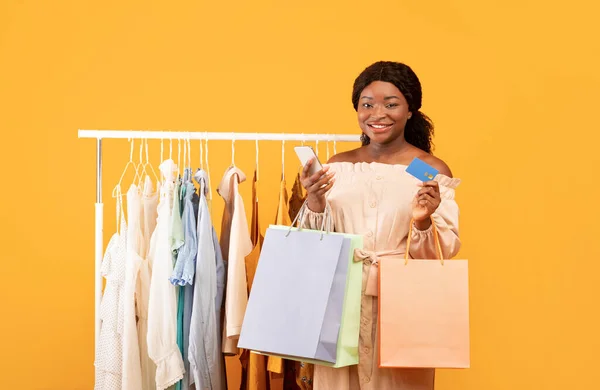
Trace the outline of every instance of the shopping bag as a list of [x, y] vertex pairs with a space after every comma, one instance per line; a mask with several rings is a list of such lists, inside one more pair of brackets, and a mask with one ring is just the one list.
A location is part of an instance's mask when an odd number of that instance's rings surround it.
[[[266, 233], [238, 344], [242, 348], [261, 353], [297, 360], [336, 363], [342, 318], [345, 314], [344, 307], [349, 269], [356, 273], [350, 260], [354, 248], [362, 246], [360, 237], [353, 238], [327, 232], [278, 226], [270, 226]], [[346, 316], [356, 316], [355, 325], [358, 329], [360, 294], [357, 300], [358, 306], [348, 308]], [[358, 355], [352, 351], [352, 342], [348, 341], [348, 351], [343, 351], [344, 360], [348, 360], [346, 355]], [[346, 328], [351, 329], [341, 334], [352, 334], [352, 320]], [[356, 331], [354, 345], [358, 345], [358, 331]], [[356, 295], [356, 289], [352, 289], [352, 294]]]
[[[348, 263], [348, 270], [346, 280], [337, 282], [345, 284], [345, 293], [341, 318], [341, 322], [337, 339], [337, 350], [335, 363], [331, 363], [312, 359], [306, 359], [290, 356], [285, 356], [286, 359], [327, 366], [336, 368], [358, 364], [358, 348], [360, 325], [361, 292], [362, 282], [362, 262], [358, 262], [354, 261], [355, 250], [363, 248], [363, 236], [350, 234], [336, 233], [327, 233], [330, 234], [343, 236], [346, 240], [350, 240], [350, 251], [347, 259]], [[288, 227], [282, 226], [271, 226], [272, 228], [281, 229], [288, 229]], [[272, 354], [266, 355], [278, 356]]]
[[470, 367], [468, 267], [468, 260], [443, 260], [438, 234], [434, 223], [433, 232], [439, 259], [431, 260], [422, 260], [408, 259], [410, 240], [409, 238], [404, 262], [392, 259], [381, 259], [379, 266], [379, 366], [388, 368], [395, 367], [464, 368]]

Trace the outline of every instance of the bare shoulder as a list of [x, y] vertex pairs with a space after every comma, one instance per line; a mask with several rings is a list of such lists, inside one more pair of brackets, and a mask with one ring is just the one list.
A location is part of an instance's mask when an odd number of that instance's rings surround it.
[[355, 149], [348, 151], [342, 152], [335, 155], [330, 158], [327, 163], [346, 162], [350, 162], [354, 163], [358, 161], [358, 152], [360, 148], [359, 149]]
[[452, 173], [449, 167], [444, 161], [439, 158], [427, 153], [423, 153], [423, 155], [418, 157], [420, 158], [424, 161], [432, 166], [437, 169], [440, 173], [449, 177], [453, 177]]

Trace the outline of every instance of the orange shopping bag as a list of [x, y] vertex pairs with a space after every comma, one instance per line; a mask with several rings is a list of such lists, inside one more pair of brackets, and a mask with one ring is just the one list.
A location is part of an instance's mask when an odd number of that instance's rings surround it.
[[[379, 367], [389, 367], [470, 368], [468, 269], [468, 260], [443, 260], [437, 229], [433, 224], [433, 230], [439, 260], [420, 260], [408, 259], [410, 239], [407, 244], [405, 262], [392, 259], [381, 259], [379, 266]], [[412, 220], [408, 238], [412, 236]]]

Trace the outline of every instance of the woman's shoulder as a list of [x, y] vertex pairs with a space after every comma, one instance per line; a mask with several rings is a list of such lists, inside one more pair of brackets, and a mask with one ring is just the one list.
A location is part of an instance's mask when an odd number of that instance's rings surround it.
[[441, 159], [431, 154], [421, 151], [422, 153], [420, 155], [416, 156], [439, 171], [439, 173], [452, 178], [452, 173], [448, 165]]
[[347, 151], [336, 154], [330, 158], [327, 162], [328, 164], [331, 163], [340, 163], [345, 162], [354, 163], [361, 162], [359, 154], [360, 148], [359, 148]]

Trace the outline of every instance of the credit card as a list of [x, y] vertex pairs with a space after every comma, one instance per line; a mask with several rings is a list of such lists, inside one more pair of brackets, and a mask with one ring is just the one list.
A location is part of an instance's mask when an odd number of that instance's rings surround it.
[[412, 175], [423, 182], [433, 180], [437, 175], [439, 171], [423, 161], [415, 157], [409, 166], [406, 168], [406, 172]]

